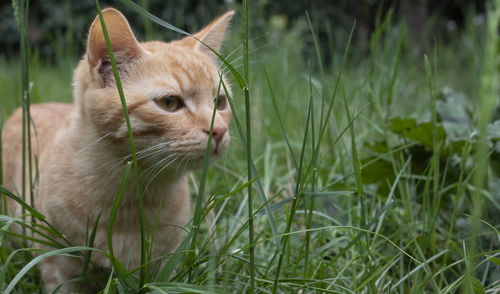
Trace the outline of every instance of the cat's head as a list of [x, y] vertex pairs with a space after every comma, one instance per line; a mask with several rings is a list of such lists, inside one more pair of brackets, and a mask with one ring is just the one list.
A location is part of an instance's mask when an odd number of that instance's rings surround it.
[[[218, 68], [216, 55], [206, 47], [203, 42], [216, 51], [220, 50], [226, 28], [234, 12], [230, 11], [219, 17], [195, 35], [202, 43], [191, 37], [167, 43], [158, 41], [138, 43], [125, 17], [117, 9], [107, 8], [102, 13], [117, 64], [129, 114], [135, 142], [139, 153], [139, 157], [143, 162], [165, 160], [163, 164], [182, 165], [191, 168], [199, 167], [203, 160], [208, 140], [214, 104], [219, 93], [216, 115], [214, 120], [211, 158], [216, 158], [226, 150], [230, 140], [228, 129], [231, 118], [231, 111], [224, 88], [220, 85], [221, 73]], [[117, 152], [130, 152], [130, 143], [125, 120], [100, 21], [97, 16], [90, 28], [86, 53], [75, 71], [74, 81], [75, 103], [81, 120], [106, 140], [111, 148], [116, 148]], [[229, 85], [223, 80], [229, 91]]]

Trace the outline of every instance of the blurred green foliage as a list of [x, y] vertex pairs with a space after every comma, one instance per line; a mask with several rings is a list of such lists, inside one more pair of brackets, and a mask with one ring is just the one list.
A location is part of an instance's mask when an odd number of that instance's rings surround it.
[[[250, 29], [256, 35], [266, 33], [268, 23], [287, 29], [306, 23], [306, 12], [310, 14], [314, 27], [317, 31], [321, 47], [326, 51], [345, 41], [342, 32], [348, 31], [356, 21], [355, 45], [368, 50], [370, 35], [376, 26], [392, 11], [396, 22], [402, 21], [407, 24], [412, 34], [423, 46], [430, 45], [437, 38], [446, 38], [447, 34], [462, 29], [467, 14], [471, 11], [479, 16], [484, 12], [485, 0], [464, 1], [458, 0], [432, 1], [428, 0], [416, 1], [394, 1], [370, 0], [350, 1], [346, 0], [330, 1], [326, 0], [284, 1], [257, 0], [251, 4], [249, 13], [251, 14]], [[30, 1], [29, 41], [39, 52], [42, 58], [53, 58], [63, 51], [78, 56], [83, 53], [87, 30], [96, 13], [95, 0], [43, 0], [45, 1]], [[162, 19], [187, 31], [194, 32], [216, 16], [229, 9], [238, 9], [241, 1], [227, 0], [207, 0], [203, 1], [189, 0], [136, 0], [135, 2]], [[15, 56], [18, 52], [19, 37], [13, 15], [11, 1], [5, 0], [0, 3], [0, 53], [9, 56]], [[123, 11], [134, 27], [140, 39], [159, 39], [168, 40], [180, 37], [174, 33], [154, 26], [151, 22], [134, 13], [130, 13], [122, 1], [100, 0], [102, 7], [113, 6]], [[331, 56], [325, 53], [327, 64]]]

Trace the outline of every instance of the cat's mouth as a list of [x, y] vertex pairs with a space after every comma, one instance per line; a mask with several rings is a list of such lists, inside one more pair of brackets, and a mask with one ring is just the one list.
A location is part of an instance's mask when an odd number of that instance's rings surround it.
[[219, 156], [224, 152], [222, 150], [222, 153], [219, 147], [220, 146], [216, 146], [216, 147], [212, 153], [212, 155], [214, 155], [218, 157]]

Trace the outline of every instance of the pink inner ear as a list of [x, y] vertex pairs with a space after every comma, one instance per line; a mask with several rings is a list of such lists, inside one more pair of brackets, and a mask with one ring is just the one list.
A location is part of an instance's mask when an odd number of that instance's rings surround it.
[[[125, 17], [118, 11], [112, 8], [109, 8], [102, 11], [104, 20], [115, 56], [117, 63], [122, 63], [130, 61], [140, 55], [142, 51], [140, 46], [135, 37]], [[99, 17], [96, 17], [90, 29], [88, 40], [88, 45], [87, 52], [90, 68], [93, 69], [98, 65], [100, 61], [108, 59], [107, 49], [101, 24]]]

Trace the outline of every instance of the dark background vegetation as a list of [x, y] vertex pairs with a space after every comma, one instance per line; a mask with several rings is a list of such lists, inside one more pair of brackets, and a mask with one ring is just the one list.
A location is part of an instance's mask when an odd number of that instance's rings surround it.
[[[465, 19], [472, 13], [472, 17], [481, 18], [485, 8], [485, 0], [457, 0], [435, 1], [428, 0], [416, 1], [338, 0], [280, 1], [258, 0], [250, 3], [251, 31], [257, 34], [262, 33], [270, 21], [283, 28], [290, 28], [306, 20], [305, 12], [309, 13], [319, 36], [321, 48], [334, 47], [337, 41], [344, 42], [344, 40], [335, 40], [333, 31], [348, 31], [356, 20], [355, 45], [368, 49], [369, 38], [377, 22], [381, 22], [388, 13], [392, 12], [396, 21], [406, 22], [413, 38], [425, 48], [429, 47], [435, 39], [445, 39], [464, 28]], [[79, 54], [83, 53], [88, 27], [96, 13], [94, 0], [45, 0], [30, 2], [29, 41], [39, 52], [42, 57], [52, 59], [57, 55], [59, 49]], [[241, 1], [221, 0], [196, 1], [192, 0], [139, 0], [134, 1], [164, 20], [192, 33], [225, 10], [238, 7]], [[3, 54], [16, 57], [18, 51], [19, 37], [12, 9], [11, 1], [1, 1], [0, 6], [0, 49]], [[158, 30], [147, 20], [135, 13], [129, 13], [123, 4], [114, 4], [118, 9], [122, 9], [136, 29], [136, 33], [143, 39], [157, 38], [166, 39], [179, 38], [175, 33], [167, 30]], [[103, 7], [108, 6], [110, 1], [100, 1]], [[60, 40], [60, 36], [65, 36], [65, 40]], [[329, 62], [327, 54], [325, 61]]]

